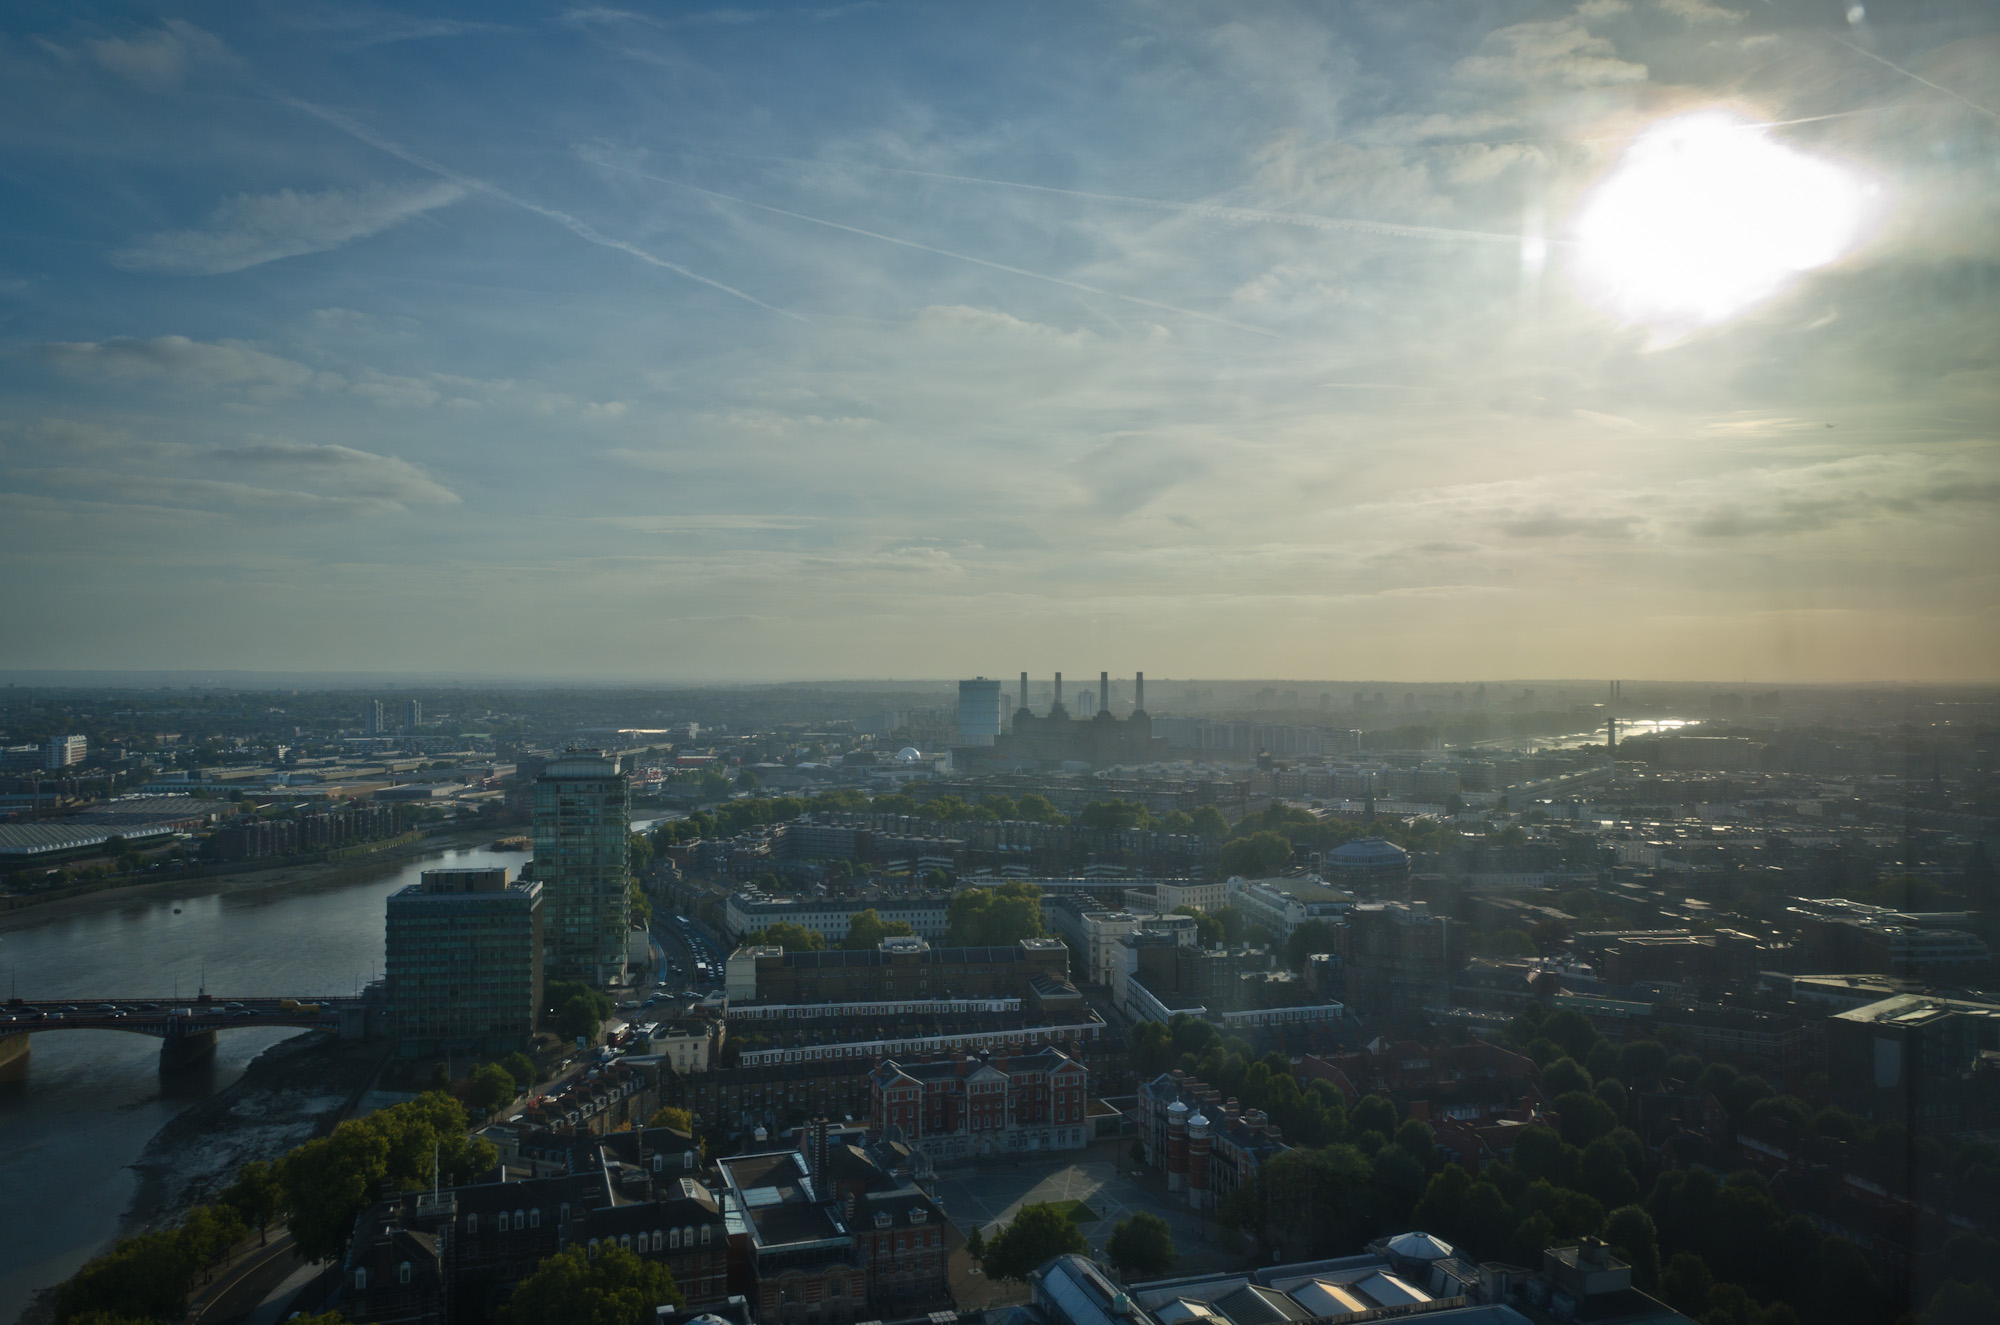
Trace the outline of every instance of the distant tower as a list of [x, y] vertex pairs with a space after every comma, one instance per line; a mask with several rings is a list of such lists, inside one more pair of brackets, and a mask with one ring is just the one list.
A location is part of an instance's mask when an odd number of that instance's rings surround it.
[[1141, 670], [1135, 674], [1135, 685], [1134, 716], [1145, 713], [1144, 694], [1144, 674]]
[[958, 682], [958, 716], [959, 744], [967, 746], [992, 746], [1002, 731], [1005, 717], [1003, 687], [1000, 681], [981, 677]]
[[384, 706], [381, 700], [368, 700], [364, 709], [363, 722], [365, 735], [376, 736], [383, 734], [385, 723]]
[[1048, 716], [1052, 719], [1066, 719], [1069, 715], [1063, 703], [1062, 692], [1062, 675], [1059, 671], [1054, 676], [1054, 694], [1052, 707]]
[[422, 712], [421, 703], [415, 699], [408, 699], [404, 707], [404, 725], [406, 733], [415, 734], [422, 722]]
[[1110, 709], [1108, 671], [1100, 671], [1100, 685], [1097, 709], [1099, 713], [1109, 715]]

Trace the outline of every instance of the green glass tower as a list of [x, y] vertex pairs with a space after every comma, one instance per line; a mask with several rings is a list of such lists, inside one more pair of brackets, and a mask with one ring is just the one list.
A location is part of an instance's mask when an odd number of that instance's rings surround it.
[[533, 815], [534, 849], [533, 877], [545, 888], [547, 972], [551, 978], [581, 982], [600, 988], [616, 983], [624, 973], [630, 920], [629, 855], [630, 791], [617, 759], [596, 751], [572, 750], [550, 761], [536, 781]]

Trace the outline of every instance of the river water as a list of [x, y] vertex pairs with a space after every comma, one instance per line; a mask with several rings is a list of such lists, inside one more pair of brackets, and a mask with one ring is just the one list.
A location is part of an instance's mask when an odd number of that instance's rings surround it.
[[[95, 909], [0, 933], [0, 979], [25, 997], [134, 1000], [192, 996], [203, 985], [217, 997], [351, 995], [381, 971], [386, 897], [436, 866], [521, 865], [525, 854], [476, 848], [385, 864], [379, 872], [333, 881], [308, 879], [251, 886], [219, 879], [189, 885], [186, 891], [118, 901], [107, 895]], [[253, 1027], [221, 1033], [213, 1063], [164, 1081], [157, 1070], [158, 1041], [148, 1036], [106, 1031], [70, 1031], [34, 1035], [27, 1082], [0, 1084], [0, 1323], [11, 1322], [36, 1290], [59, 1281], [112, 1241], [137, 1185], [130, 1167], [156, 1132], [181, 1109], [232, 1084], [256, 1055], [296, 1030]]]

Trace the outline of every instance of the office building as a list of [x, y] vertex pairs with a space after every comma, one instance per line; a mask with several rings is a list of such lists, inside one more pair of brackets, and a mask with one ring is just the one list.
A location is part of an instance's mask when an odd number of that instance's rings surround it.
[[629, 865], [630, 790], [617, 759], [596, 751], [572, 751], [549, 761], [535, 782], [533, 812], [534, 878], [545, 887], [547, 914], [545, 925], [548, 971], [551, 977], [603, 987], [621, 982], [625, 970], [631, 909]]
[[981, 678], [959, 681], [958, 716], [959, 746], [990, 746], [1003, 731], [1006, 713], [1002, 684], [998, 679]]
[[385, 718], [383, 702], [379, 700], [370, 700], [365, 703], [363, 714], [364, 735], [371, 736], [383, 735], [385, 728]]
[[731, 1006], [753, 1002], [782, 1004], [932, 1002], [941, 1000], [996, 998], [1033, 999], [1038, 976], [1054, 989], [1069, 985], [1069, 950], [1059, 938], [1027, 938], [1006, 946], [932, 949], [920, 936], [886, 938], [876, 949], [788, 952], [774, 945], [740, 947], [727, 958], [727, 990]]
[[422, 707], [420, 701], [413, 699], [405, 701], [404, 712], [404, 729], [407, 734], [415, 734], [421, 725], [422, 717]]
[[1343, 955], [1350, 1001], [1370, 1015], [1414, 1012], [1422, 1008], [1448, 1006], [1451, 974], [1463, 963], [1462, 942], [1455, 941], [1454, 924], [1447, 916], [1433, 914], [1424, 903], [1385, 903], [1354, 906], [1342, 932], [1346, 946]]
[[535, 881], [510, 882], [505, 868], [425, 870], [420, 881], [393, 894], [387, 902], [386, 967], [391, 1026], [409, 1056], [457, 1050], [500, 1055], [529, 1046], [542, 997], [543, 887]]
[[51, 736], [44, 750], [44, 766], [48, 769], [62, 769], [82, 764], [88, 753], [88, 740], [82, 735]]

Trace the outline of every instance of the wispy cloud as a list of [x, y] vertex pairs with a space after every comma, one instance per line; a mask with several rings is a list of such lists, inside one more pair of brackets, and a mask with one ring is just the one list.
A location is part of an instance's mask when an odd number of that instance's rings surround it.
[[317, 374], [308, 366], [235, 341], [201, 342], [179, 334], [150, 339], [116, 338], [95, 342], [58, 342], [39, 347], [42, 357], [63, 370], [81, 375], [116, 379], [148, 378], [169, 379], [197, 385], [236, 387], [272, 394], [285, 393], [311, 385]]
[[285, 258], [333, 250], [463, 199], [467, 190], [455, 182], [440, 180], [411, 185], [380, 184], [309, 192], [288, 189], [265, 195], [239, 195], [225, 200], [199, 228], [167, 230], [148, 235], [113, 253], [112, 261], [125, 269], [176, 274], [215, 275], [238, 271]]
[[88, 41], [84, 45], [92, 60], [109, 73], [147, 87], [159, 89], [177, 86], [195, 66], [205, 61], [220, 62], [229, 59], [228, 49], [217, 37], [190, 23], [172, 18], [160, 28], [128, 37], [107, 37]]

